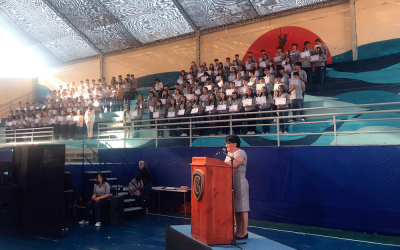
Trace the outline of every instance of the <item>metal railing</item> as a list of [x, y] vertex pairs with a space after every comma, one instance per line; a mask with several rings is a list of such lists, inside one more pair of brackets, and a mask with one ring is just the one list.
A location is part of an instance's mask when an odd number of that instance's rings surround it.
[[[192, 146], [192, 140], [200, 137], [195, 136], [194, 131], [198, 130], [213, 129], [228, 129], [229, 134], [233, 134], [234, 130], [243, 128], [254, 127], [276, 126], [276, 133], [260, 134], [243, 134], [242, 137], [250, 137], [261, 136], [274, 139], [276, 137], [276, 146], [281, 146], [282, 137], [294, 136], [323, 135], [334, 135], [334, 145], [338, 145], [337, 139], [339, 135], [359, 134], [390, 133], [400, 133], [400, 129], [384, 130], [352, 131], [338, 131], [338, 124], [358, 122], [391, 121], [395, 121], [400, 120], [400, 109], [397, 108], [400, 102], [390, 102], [388, 103], [367, 104], [330, 107], [323, 107], [266, 111], [249, 112], [196, 116], [186, 116], [182, 117], [146, 120], [133, 120], [129, 123], [141, 122], [141, 125], [133, 125], [127, 126], [120, 122], [106, 123], [98, 123], [98, 146], [102, 143], [109, 141], [119, 141], [123, 140], [125, 149], [127, 141], [136, 140], [155, 140], [155, 147], [158, 147], [159, 141], [169, 139], [189, 139], [189, 146]], [[279, 133], [280, 126], [290, 126], [304, 125], [307, 124], [328, 124], [332, 127], [331, 131], [326, 131]], [[189, 130], [188, 135], [183, 137], [158, 137], [159, 131], [177, 131], [180, 130]], [[389, 115], [397, 114], [399, 117], [357, 119], [351, 116], [368, 115]], [[150, 136], [131, 138], [126, 138], [127, 130], [133, 133], [152, 132]], [[264, 115], [267, 117], [247, 118], [242, 118], [248, 115], [255, 115], [253, 114]], [[299, 119], [306, 118], [305, 122], [287, 122], [288, 119]], [[291, 115], [285, 116], [291, 112], [296, 112], [303, 111], [305, 115]], [[227, 135], [210, 135], [203, 138], [217, 138], [224, 137]], [[386, 108], [386, 110], [367, 110], [371, 108]], [[218, 120], [210, 120], [209, 117], [218, 117]], [[115, 138], [116, 136], [123, 134], [124, 138]], [[365, 110], [348, 111], [355, 108]], [[210, 125], [221, 123], [224, 125]], [[271, 122], [276, 118], [276, 123]]]
[[16, 129], [9, 130], [5, 130], [0, 132], [0, 139], [1, 137], [0, 143], [15, 144], [50, 143], [54, 142], [54, 127], [37, 127], [39, 128]]
[[22, 102], [22, 105], [25, 106], [25, 102], [29, 102], [31, 105], [33, 101], [33, 92], [30, 92], [26, 94], [8, 102], [9, 103], [4, 104], [0, 106], [0, 117], [4, 117], [4, 118], [8, 116], [8, 112], [11, 110], [15, 110], [19, 102]]

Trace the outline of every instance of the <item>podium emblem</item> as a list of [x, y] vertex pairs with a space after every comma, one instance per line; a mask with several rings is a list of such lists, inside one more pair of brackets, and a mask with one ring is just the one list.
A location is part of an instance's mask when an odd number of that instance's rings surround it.
[[204, 193], [204, 172], [199, 169], [197, 169], [193, 171], [192, 175], [192, 179], [193, 183], [192, 182], [193, 192], [195, 197], [197, 201], [201, 201], [202, 198]]

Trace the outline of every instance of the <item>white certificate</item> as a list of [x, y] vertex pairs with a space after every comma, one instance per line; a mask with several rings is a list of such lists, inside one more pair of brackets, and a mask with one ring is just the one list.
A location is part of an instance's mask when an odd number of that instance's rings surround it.
[[51, 118], [49, 123], [51, 124], [55, 124], [55, 119], [53, 118]]
[[211, 72], [213, 71], [209, 70], [206, 72], [210, 75], [213, 73]]
[[245, 99], [242, 101], [244, 106], [248, 105], [248, 106], [252, 105], [252, 99]]
[[195, 114], [198, 113], [198, 108], [194, 108], [191, 110], [191, 114]]
[[228, 77], [228, 81], [232, 82], [233, 81], [235, 80], [236, 76], [233, 76], [229, 75]]
[[57, 110], [51, 110], [51, 113], [55, 115], [57, 112]]
[[196, 95], [200, 95], [201, 93], [200, 89], [197, 89], [195, 92]]
[[204, 75], [204, 73], [198, 73], [197, 75], [197, 79], [198, 78]]
[[71, 119], [71, 115], [66, 116], [66, 119], [69, 120]]
[[166, 104], [166, 99], [160, 99], [160, 100], [162, 104]]
[[182, 109], [178, 111], [178, 115], [184, 115], [185, 111], [186, 110]]
[[312, 62], [319, 61], [319, 55], [314, 55], [310, 57], [310, 59]]
[[216, 82], [220, 80], [221, 78], [221, 76], [216, 76], [216, 80], [215, 78]]
[[214, 105], [208, 105], [210, 106], [206, 106], [206, 111], [210, 111], [214, 109]]
[[282, 62], [282, 58], [279, 56], [275, 57], [274, 58], [274, 62]]
[[139, 106], [140, 109], [144, 108], [143, 107], [142, 103], [140, 103]]
[[275, 70], [274, 69], [273, 67], [270, 67], [270, 71], [271, 73]]
[[8, 122], [7, 125], [8, 126], [12, 126], [14, 124], [12, 122]]
[[72, 110], [72, 108], [68, 107], [67, 110], [67, 112], [71, 112]]
[[266, 104], [266, 96], [261, 96], [263, 97], [256, 97], [256, 103], [259, 104]]
[[212, 89], [212, 85], [205, 85], [205, 88], [206, 86], [208, 90], [211, 91]]
[[202, 77], [201, 78], [201, 82], [206, 82], [206, 81], [208, 77], [209, 76], [204, 76]]
[[289, 65], [284, 65], [284, 70], [287, 71], [291, 71], [292, 69], [291, 65], [287, 64]]
[[194, 94], [185, 94], [186, 99], [189, 100], [194, 100]]
[[238, 81], [234, 81], [235, 83], [236, 88], [237, 87], [241, 87], [242, 86], [242, 82], [240, 80]]
[[262, 68], [266, 68], [266, 64], [265, 61], [261, 61], [263, 62], [260, 62], [259, 66]]
[[254, 82], [248, 82], [248, 86], [253, 86]]
[[159, 112], [153, 112], [153, 118], [159, 118]]
[[229, 96], [233, 95], [231, 94], [236, 90], [234, 89], [227, 89], [226, 91], [226, 95]]
[[154, 107], [150, 106], [149, 107], [149, 111], [152, 112], [154, 111]]
[[290, 85], [299, 85], [300, 84], [298, 79], [291, 79], [290, 81]]
[[246, 88], [242, 87], [238, 89], [239, 93], [242, 94], [246, 94]]
[[280, 84], [274, 84], [274, 92], [276, 89], [277, 91]]
[[93, 104], [94, 107], [99, 107], [99, 102], [96, 100]]
[[222, 65], [224, 65], [224, 67], [229, 67], [230, 63], [228, 62], [226, 62]]
[[186, 78], [189, 79], [191, 78], [191, 75], [187, 75]]
[[201, 101], [207, 101], [208, 97], [208, 95], [201, 95], [200, 98]]
[[286, 98], [278, 98], [276, 99], [275, 100], [275, 105], [286, 105]]
[[34, 120], [37, 125], [39, 123], [39, 119], [36, 119]]
[[265, 84], [263, 83], [260, 84], [256, 84], [256, 90], [261, 90], [263, 86], [264, 88]]
[[236, 112], [234, 111], [238, 110], [238, 105], [231, 105], [229, 108], [229, 112]]
[[222, 111], [226, 110], [226, 104], [221, 104], [223, 105], [218, 105], [217, 108], [217, 110]]
[[245, 75], [244, 71], [240, 71], [242, 77], [243, 76]]
[[74, 116], [73, 119], [75, 121], [79, 121], [79, 116]]
[[135, 109], [132, 113], [132, 117], [137, 117], [138, 115], [138, 111], [136, 110]]
[[168, 112], [168, 113], [167, 117], [171, 118], [175, 117], [175, 112]]
[[281, 63], [282, 66], [286, 65], [286, 61], [282, 61], [282, 65]]
[[252, 64], [247, 64], [245, 65], [246, 69], [247, 70], [251, 70], [252, 66]]
[[301, 53], [300, 54], [301, 58], [310, 57], [310, 51], [306, 51]]
[[218, 84], [219, 87], [222, 87], [223, 85], [223, 81], [221, 80]]

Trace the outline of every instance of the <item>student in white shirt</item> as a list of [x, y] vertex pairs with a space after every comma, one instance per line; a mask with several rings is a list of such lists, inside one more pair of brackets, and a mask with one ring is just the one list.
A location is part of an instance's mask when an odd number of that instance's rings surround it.
[[[258, 95], [258, 97], [265, 97], [266, 102], [258, 105], [260, 112], [266, 111], [270, 111], [273, 103], [272, 97], [270, 93], [267, 88], [266, 86], [262, 87], [261, 91]], [[270, 131], [270, 127], [268, 124], [270, 124], [272, 120], [270, 119], [266, 119], [261, 122], [261, 123], [266, 124], [268, 125], [266, 126], [262, 126], [262, 134], [268, 134]], [[269, 118], [271, 115], [271, 113], [261, 113], [260, 117], [262, 117]]]
[[[279, 85], [278, 90], [278, 91], [274, 97], [275, 103], [278, 98], [283, 98], [285, 102], [284, 104], [274, 104], [277, 106], [277, 110], [286, 110], [288, 109], [288, 105], [291, 103], [290, 98], [288, 92], [287, 94], [285, 88], [283, 85]], [[280, 125], [279, 127], [280, 131], [278, 132], [283, 133], [288, 133], [288, 127], [283, 123], [287, 123], [287, 119], [283, 118], [286, 117], [288, 114], [287, 110], [286, 112], [279, 112], [279, 117], [280, 117], [279, 121]]]
[[[313, 83], [313, 69], [311, 60], [307, 57], [301, 58], [300, 56], [299, 62], [303, 63], [302, 64], [302, 68], [307, 74], [307, 83], [308, 85], [312, 85]], [[313, 53], [314, 53], [313, 49], [310, 47], [310, 43], [309, 41], [305, 41], [304, 44], [303, 52], [309, 51], [311, 55]]]
[[276, 61], [275, 62], [277, 66], [283, 64], [281, 63], [285, 60], [286, 56], [284, 52], [283, 53], [283, 48], [279, 46], [277, 48], [277, 52], [275, 56], [278, 60]]
[[160, 96], [160, 93], [163, 89], [163, 83], [158, 79], [156, 79], [155, 81], [156, 85], [155, 83], [155, 89], [157, 93], [158, 96]]
[[[167, 117], [169, 118], [168, 123], [177, 123], [180, 121], [174, 118], [176, 117], [178, 110], [176, 100], [177, 99], [171, 99], [171, 103], [170, 106], [167, 111]], [[177, 136], [177, 130], [175, 130], [177, 127], [177, 125], [169, 125], [168, 127], [172, 129], [170, 130], [169, 131], [169, 135], [170, 137], [174, 137]], [[172, 112], [176, 115], [173, 117], [168, 117], [168, 115], [171, 111]]]
[[[304, 82], [299, 79], [299, 73], [294, 71], [293, 76], [293, 80], [297, 81], [297, 84], [290, 83], [288, 94], [289, 93], [291, 94], [290, 98], [291, 102], [291, 108], [294, 109], [302, 109], [304, 105], [304, 98], [305, 86]], [[294, 110], [293, 115], [299, 115], [297, 114], [303, 115], [303, 110], [299, 110], [301, 111], [295, 111]], [[296, 118], [294, 119], [290, 119], [289, 122], [292, 122], [296, 120]], [[301, 121], [305, 121], [305, 117], [301, 117]]]
[[91, 109], [93, 108], [92, 105], [89, 105], [84, 117], [87, 128], [88, 135], [88, 139], [91, 139], [93, 136], [93, 127], [95, 120], [95, 112]]

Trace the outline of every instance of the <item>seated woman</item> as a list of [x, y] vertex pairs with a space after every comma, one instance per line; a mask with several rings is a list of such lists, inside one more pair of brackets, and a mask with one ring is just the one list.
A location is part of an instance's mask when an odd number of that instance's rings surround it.
[[105, 177], [101, 174], [98, 174], [96, 184], [94, 185], [93, 196], [92, 196], [90, 201], [87, 203], [86, 208], [86, 213], [85, 220], [80, 221], [79, 224], [82, 225], [87, 225], [89, 224], [89, 220], [90, 212], [93, 208], [93, 206], [95, 210], [96, 222], [95, 226], [98, 227], [102, 226], [101, 225], [101, 209], [106, 203], [106, 198], [109, 197], [110, 193], [110, 186], [107, 181]]
[[137, 181], [135, 177], [134, 179], [130, 181], [129, 185], [129, 189], [128, 191], [131, 197], [137, 200], [138, 200], [138, 197], [140, 197], [142, 193], [141, 191], [143, 187], [144, 186], [143, 181]]

